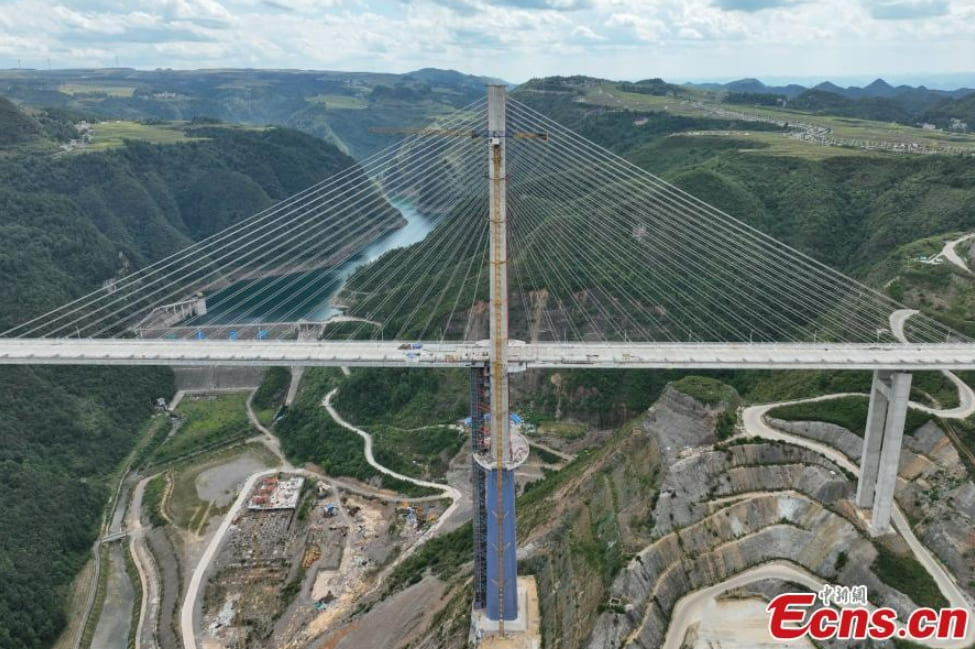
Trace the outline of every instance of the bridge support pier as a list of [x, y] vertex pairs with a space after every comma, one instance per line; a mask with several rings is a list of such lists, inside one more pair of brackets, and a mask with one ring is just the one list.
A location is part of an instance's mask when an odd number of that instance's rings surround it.
[[861, 473], [857, 489], [856, 502], [859, 507], [871, 509], [870, 530], [874, 536], [891, 532], [890, 518], [893, 510], [900, 454], [912, 380], [912, 374], [878, 370], [874, 372], [871, 390], [861, 463]]
[[[515, 621], [519, 616], [518, 604], [515, 505], [516, 488], [514, 470], [505, 468], [498, 477], [496, 468], [492, 468], [488, 473], [486, 481], [486, 520], [487, 530], [486, 575], [487, 579], [486, 614], [489, 620]], [[499, 485], [502, 490], [500, 495], [496, 492]]]

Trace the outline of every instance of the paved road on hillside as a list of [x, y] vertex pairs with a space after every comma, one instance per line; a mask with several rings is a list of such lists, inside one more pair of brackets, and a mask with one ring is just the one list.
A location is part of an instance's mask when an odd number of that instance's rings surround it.
[[[965, 419], [975, 414], [975, 391], [951, 371], [943, 370], [942, 372], [955, 386], [958, 391], [959, 406], [953, 408], [945, 409], [934, 408], [913, 402], [910, 403], [912, 408], [943, 418], [954, 419]], [[904, 343], [908, 343], [905, 331], [905, 326], [909, 318], [920, 312], [912, 309], [901, 309], [892, 313], [889, 319], [891, 331], [896, 339]]]
[[966, 261], [957, 254], [956, 247], [958, 244], [970, 239], [975, 238], [975, 233], [970, 233], [956, 239], [946, 242], [941, 252], [936, 256], [944, 258], [956, 266], [967, 272], [972, 272], [968, 266]]

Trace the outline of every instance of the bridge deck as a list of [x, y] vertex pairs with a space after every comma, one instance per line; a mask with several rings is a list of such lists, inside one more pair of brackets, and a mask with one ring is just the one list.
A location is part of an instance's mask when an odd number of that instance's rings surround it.
[[[0, 364], [189, 365], [460, 367], [488, 361], [487, 343], [414, 343], [393, 342], [152, 340], [70, 339], [0, 339]], [[527, 344], [512, 342], [509, 348], [510, 365], [514, 368], [557, 368], [580, 367], [605, 368], [820, 369], [887, 369], [898, 370], [953, 369], [975, 369], [975, 344], [954, 343], [934, 344], [851, 344], [807, 343], [796, 344], [674, 343], [545, 343]]]

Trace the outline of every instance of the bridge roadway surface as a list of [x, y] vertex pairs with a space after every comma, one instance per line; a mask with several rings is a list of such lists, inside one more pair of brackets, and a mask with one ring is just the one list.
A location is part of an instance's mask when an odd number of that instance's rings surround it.
[[[233, 365], [459, 367], [488, 361], [489, 349], [487, 342], [423, 343], [416, 349], [401, 349], [410, 343], [399, 342], [269, 341], [97, 339], [34, 339], [0, 338], [0, 364], [185, 365]], [[513, 340], [509, 345], [509, 363], [515, 368], [593, 367], [600, 368], [851, 369], [927, 370], [932, 369], [975, 369], [975, 343], [910, 344], [906, 343], [856, 344], [824, 343], [538, 343], [528, 344]]]

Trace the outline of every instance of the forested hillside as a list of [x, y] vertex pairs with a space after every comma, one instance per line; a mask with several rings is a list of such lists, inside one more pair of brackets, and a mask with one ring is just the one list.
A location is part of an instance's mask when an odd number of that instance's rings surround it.
[[33, 107], [78, 110], [105, 118], [132, 120], [190, 120], [201, 117], [235, 123], [284, 125], [332, 142], [359, 159], [395, 142], [390, 136], [369, 132], [370, 126], [408, 127], [425, 125], [435, 116], [466, 105], [484, 96], [484, 85], [492, 80], [449, 70], [427, 68], [404, 74], [276, 70], [58, 70], [0, 75], [0, 85], [8, 96]]
[[[53, 135], [43, 124], [0, 99], [0, 142], [8, 142], [0, 161], [0, 331], [96, 287], [109, 278], [131, 271], [310, 185], [354, 162], [334, 147], [309, 136], [283, 129], [249, 130], [211, 126], [189, 126], [194, 141], [169, 146], [134, 142], [108, 152], [37, 155], [33, 145]], [[166, 368], [4, 367], [0, 369], [0, 484], [3, 488], [3, 514], [0, 518], [0, 646], [4, 649], [40, 649], [51, 645], [64, 627], [66, 597], [71, 581], [89, 557], [103, 508], [112, 490], [108, 478], [131, 449], [141, 423], [151, 411], [154, 398], [173, 395], [172, 373]], [[30, 143], [32, 148], [17, 148], [17, 143]]]
[[353, 163], [351, 159], [320, 140], [284, 129], [252, 131], [219, 127], [195, 127], [191, 131], [194, 138], [206, 138], [176, 146], [164, 146], [135, 142], [103, 154], [76, 154], [57, 157], [13, 156], [0, 159], [0, 270], [7, 280], [0, 286], [0, 303], [18, 306], [0, 311], [0, 331], [65, 302], [122, 272], [145, 265], [214, 232]]
[[[720, 131], [757, 131], [775, 128], [769, 124], [675, 116], [665, 112], [595, 111], [572, 94], [539, 93], [531, 84], [515, 93], [516, 98], [717, 207], [828, 264], [862, 277], [892, 249], [921, 237], [975, 227], [975, 166], [964, 156], [911, 156], [886, 154], [854, 155], [842, 148], [811, 156], [796, 148], [795, 155], [767, 154], [757, 142], [718, 136]], [[684, 132], [693, 132], [694, 136], [680, 137]]]

